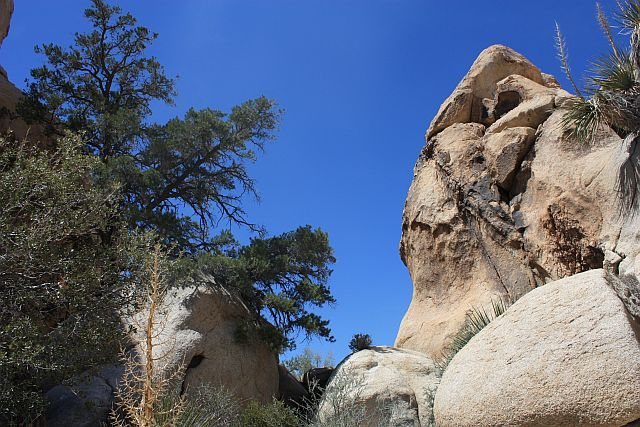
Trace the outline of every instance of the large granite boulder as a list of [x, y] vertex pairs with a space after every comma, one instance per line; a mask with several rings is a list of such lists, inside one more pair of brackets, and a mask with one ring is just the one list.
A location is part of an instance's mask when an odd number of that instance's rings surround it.
[[[169, 377], [181, 368], [186, 367], [181, 386], [182, 390], [197, 389], [201, 386], [222, 386], [244, 402], [252, 400], [263, 402], [270, 402], [278, 394], [279, 378], [277, 357], [263, 341], [243, 342], [238, 340], [238, 326], [251, 319], [252, 315], [248, 309], [237, 297], [214, 284], [213, 278], [204, 277], [198, 285], [170, 291], [166, 296], [158, 312], [155, 337], [154, 354], [158, 361], [158, 374]], [[148, 312], [144, 310], [135, 316], [132, 323], [142, 326]], [[133, 337], [143, 345], [144, 339], [139, 332]]]
[[617, 275], [634, 277], [640, 269], [640, 215], [622, 215], [616, 187], [620, 167], [629, 156], [628, 149], [620, 138], [610, 130], [603, 130], [597, 145], [587, 146], [569, 138], [561, 126], [562, 106], [571, 95], [559, 88], [554, 78], [541, 72], [523, 56], [504, 46], [493, 46], [482, 52], [468, 73], [434, 119], [427, 133], [427, 142], [418, 160], [404, 210], [400, 254], [409, 270], [414, 286], [413, 297], [397, 335], [395, 346], [420, 351], [436, 359], [461, 327], [469, 308], [488, 305], [497, 298], [514, 301], [531, 290], [552, 281], [591, 269], [605, 268]]
[[360, 351], [351, 355], [337, 367], [329, 383], [319, 406], [319, 418], [331, 425], [351, 425], [342, 423], [333, 424], [329, 421], [340, 410], [339, 421], [345, 421], [345, 417], [355, 417], [352, 421], [363, 427], [384, 425], [395, 426], [413, 426], [428, 425], [432, 412], [432, 395], [438, 383], [434, 362], [424, 354], [390, 347], [374, 346], [369, 349]]
[[557, 281], [531, 291], [476, 335], [452, 360], [444, 373], [435, 398], [435, 418], [438, 426], [567, 426], [580, 425], [616, 427], [640, 419], [640, 320], [631, 315], [615, 290], [623, 294], [637, 292], [606, 270], [596, 269]]

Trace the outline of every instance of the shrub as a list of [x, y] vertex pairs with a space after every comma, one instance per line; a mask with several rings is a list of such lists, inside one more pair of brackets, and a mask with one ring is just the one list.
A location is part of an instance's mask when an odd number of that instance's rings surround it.
[[187, 405], [176, 427], [199, 426], [224, 427], [230, 426], [238, 422], [240, 414], [240, 407], [237, 398], [229, 391], [221, 387], [216, 388], [208, 386], [202, 386], [196, 390], [187, 392]]
[[372, 345], [372, 337], [368, 334], [355, 334], [352, 338], [349, 344], [349, 349], [353, 352], [355, 352], [367, 349]]
[[281, 401], [274, 400], [271, 403], [264, 405], [254, 401], [249, 403], [242, 413], [240, 419], [240, 426], [245, 427], [299, 427], [300, 421], [293, 410], [289, 408]]
[[44, 409], [45, 403], [42, 394], [46, 389], [87, 369], [117, 359], [117, 351], [122, 335], [118, 313], [131, 301], [126, 289], [127, 281], [122, 272], [127, 270], [130, 243], [126, 229], [119, 219], [117, 208], [120, 200], [116, 186], [94, 186], [90, 179], [101, 163], [96, 157], [83, 154], [81, 140], [71, 135], [56, 141], [55, 148], [39, 149], [26, 143], [0, 138], [0, 313], [0, 425], [27, 424], [37, 419]]
[[304, 425], [308, 427], [349, 427], [366, 425], [372, 427], [405, 426], [414, 426], [413, 419], [408, 419], [407, 415], [411, 413], [410, 403], [400, 400], [390, 400], [382, 399], [376, 402], [375, 406], [367, 405], [363, 398], [366, 385], [364, 376], [360, 375], [354, 376], [337, 374], [328, 386], [321, 402], [321, 413], [318, 407], [309, 408], [304, 412], [311, 415], [306, 419]]

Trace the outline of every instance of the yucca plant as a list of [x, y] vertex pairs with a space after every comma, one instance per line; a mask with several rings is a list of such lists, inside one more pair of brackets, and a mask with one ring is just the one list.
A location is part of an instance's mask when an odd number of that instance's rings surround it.
[[442, 353], [441, 357], [436, 362], [436, 366], [442, 373], [444, 371], [453, 358], [462, 348], [466, 346], [471, 339], [496, 318], [505, 312], [509, 305], [506, 301], [500, 298], [496, 300], [491, 299], [491, 307], [488, 312], [485, 308], [479, 307], [473, 307], [467, 312], [464, 325], [456, 335], [451, 340]]
[[556, 35], [557, 49], [562, 67], [575, 90], [577, 97], [570, 100], [564, 105], [566, 112], [562, 124], [572, 137], [587, 144], [594, 144], [600, 131], [607, 127], [613, 129], [624, 141], [627, 157], [620, 167], [616, 188], [618, 195], [620, 215], [635, 214], [640, 200], [640, 152], [637, 147], [640, 136], [640, 0], [628, 0], [618, 4], [619, 8], [615, 16], [616, 27], [620, 29], [620, 33], [629, 36], [629, 49], [620, 48], [614, 40], [612, 27], [601, 7], [597, 4], [597, 18], [611, 50], [593, 63], [592, 69], [584, 89], [580, 91], [570, 71], [566, 43], [556, 23]]

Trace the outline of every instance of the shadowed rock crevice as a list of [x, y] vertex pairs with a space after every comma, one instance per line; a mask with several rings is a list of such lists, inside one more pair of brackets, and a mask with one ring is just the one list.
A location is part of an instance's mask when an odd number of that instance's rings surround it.
[[182, 385], [181, 386], [180, 395], [183, 395], [187, 391], [186, 380], [188, 376], [193, 373], [191, 371], [201, 365], [201, 364], [205, 358], [205, 356], [201, 354], [197, 354], [192, 357], [189, 363], [186, 367], [183, 377]]
[[498, 98], [497, 103], [494, 110], [496, 120], [500, 118], [510, 111], [517, 107], [522, 101], [520, 94], [516, 91], [505, 91], [498, 94]]

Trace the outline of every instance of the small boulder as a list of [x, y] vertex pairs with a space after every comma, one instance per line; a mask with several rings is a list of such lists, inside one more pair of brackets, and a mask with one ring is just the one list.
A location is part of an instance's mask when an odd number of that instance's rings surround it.
[[640, 323], [630, 315], [613, 288], [625, 288], [618, 278], [602, 269], [584, 272], [537, 288], [520, 299], [503, 314], [478, 333], [452, 360], [444, 373], [435, 398], [435, 418], [438, 426], [567, 426], [571, 425], [620, 426], [640, 418]]
[[438, 383], [435, 364], [430, 358], [421, 353], [389, 347], [374, 346], [369, 349], [360, 351], [351, 355], [337, 367], [336, 371], [328, 385], [319, 408], [319, 416], [321, 420], [330, 420], [338, 409], [345, 413], [363, 411], [361, 418], [357, 420], [359, 426], [379, 426], [382, 419], [391, 426], [413, 426], [428, 425], [432, 411], [432, 394]]

